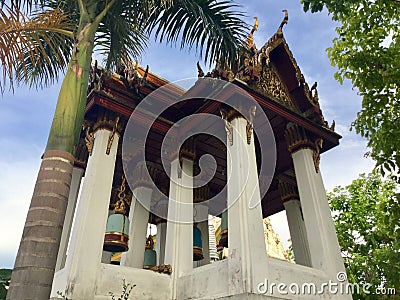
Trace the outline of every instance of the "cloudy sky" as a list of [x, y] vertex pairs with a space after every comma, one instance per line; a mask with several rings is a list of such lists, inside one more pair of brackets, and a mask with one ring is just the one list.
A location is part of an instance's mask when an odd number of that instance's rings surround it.
[[[300, 1], [288, 0], [241, 0], [236, 2], [241, 3], [248, 17], [246, 20], [252, 24], [254, 15], [259, 17], [260, 25], [255, 35], [256, 44], [261, 47], [276, 30], [283, 17], [282, 9], [289, 9], [289, 23], [284, 29], [284, 35], [307, 81], [310, 85], [317, 80], [321, 107], [328, 122], [336, 120], [336, 131], [343, 136], [340, 146], [321, 156], [321, 169], [327, 191], [338, 185], [347, 185], [361, 173], [371, 171], [374, 163], [362, 155], [367, 151], [365, 141], [348, 130], [360, 107], [361, 99], [347, 82], [342, 86], [332, 78], [336, 69], [330, 65], [325, 49], [330, 46], [337, 24], [332, 22], [326, 12], [317, 14], [304, 13]], [[51, 87], [38, 91], [24, 87], [16, 88], [14, 93], [5, 93], [0, 101], [0, 214], [0, 267], [12, 268], [17, 250], [40, 162], [40, 158], [44, 150], [58, 94], [59, 83]], [[175, 47], [162, 45], [152, 42], [141, 60], [141, 64], [150, 66], [150, 70], [171, 81], [197, 76], [196, 63], [198, 59], [195, 52], [181, 51]], [[273, 219], [273, 225], [285, 242], [289, 237], [282, 216]]]

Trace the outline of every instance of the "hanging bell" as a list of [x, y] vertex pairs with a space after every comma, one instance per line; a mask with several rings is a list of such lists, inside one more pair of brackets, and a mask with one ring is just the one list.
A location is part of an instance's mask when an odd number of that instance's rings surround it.
[[125, 200], [124, 202], [125, 194], [124, 195], [125, 187], [125, 178], [123, 177], [122, 183], [120, 189], [120, 191], [118, 195], [119, 199], [115, 205], [113, 214], [108, 217], [103, 247], [103, 251], [114, 252], [124, 252], [128, 251], [129, 229], [129, 220], [126, 215]]
[[228, 217], [227, 210], [226, 210], [222, 213], [221, 218], [221, 228], [220, 239], [218, 245], [218, 249], [221, 250], [225, 247], [228, 247]]
[[197, 228], [196, 223], [193, 228], [193, 260], [196, 261], [202, 260], [204, 258], [203, 254], [202, 243], [202, 239], [201, 232], [199, 228]]
[[151, 235], [150, 234], [146, 241], [146, 246], [144, 256], [144, 263], [143, 267], [144, 269], [148, 269], [152, 267], [156, 266], [157, 258], [157, 254], [155, 250], [154, 249], [154, 243], [153, 239]]

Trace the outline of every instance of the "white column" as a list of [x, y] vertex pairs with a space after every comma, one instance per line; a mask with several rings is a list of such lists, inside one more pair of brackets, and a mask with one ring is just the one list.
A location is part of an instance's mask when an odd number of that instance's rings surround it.
[[67, 282], [66, 297], [78, 300], [94, 299], [95, 283], [97, 274], [100, 269], [104, 238], [107, 219], [117, 151], [119, 136], [120, 135], [116, 134], [108, 155], [106, 153], [108, 143], [111, 132], [105, 129], [96, 130], [92, 155], [89, 157], [85, 177], [77, 210], [75, 224], [73, 230], [70, 249], [66, 264], [69, 272]]
[[157, 265], [164, 264], [165, 256], [165, 252], [166, 238], [167, 224], [164, 220], [157, 223], [157, 228], [156, 243], [157, 261]]
[[320, 172], [316, 171], [313, 158], [313, 151], [310, 149], [302, 149], [292, 154], [300, 198], [310, 249], [312, 267], [323, 270], [336, 279], [337, 273], [345, 271], [340, 249], [337, 238], [335, 229]]
[[183, 158], [182, 161], [182, 172], [178, 171], [179, 159], [174, 159], [171, 163], [171, 177], [169, 195], [168, 217], [166, 239], [165, 260], [165, 264], [170, 264], [173, 270], [172, 274], [173, 280], [173, 299], [176, 299], [177, 290], [176, 289], [176, 284], [179, 277], [192, 271], [193, 269], [193, 180], [193, 161]]
[[238, 117], [231, 120], [232, 132], [232, 144], [228, 138], [227, 147], [227, 178], [228, 228], [229, 250], [229, 259], [235, 259], [241, 264], [242, 286], [236, 289], [243, 289], [248, 292], [252, 292], [257, 293], [256, 287], [257, 283], [253, 281], [257, 264], [266, 257], [261, 203], [255, 149], [254, 140], [254, 136], [251, 137], [250, 144], [247, 143], [247, 139], [246, 128], [247, 122], [243, 117]]
[[136, 268], [143, 268], [145, 245], [146, 247], [146, 236], [148, 224], [149, 216], [149, 212], [142, 204], [142, 203], [149, 207], [145, 203], [150, 203], [152, 195], [152, 189], [148, 187], [143, 186], [139, 186], [133, 189], [133, 195], [130, 209], [129, 218], [130, 222], [129, 239], [128, 245], [129, 249], [127, 252], [122, 254], [121, 261], [121, 265]]
[[213, 216], [211, 215], [209, 215], [208, 220], [208, 224], [209, 228], [208, 233], [209, 231], [209, 241], [210, 257], [210, 261], [212, 262], [218, 260], [217, 246], [216, 241], [215, 229], [213, 223]]
[[84, 171], [82, 168], [74, 167], [73, 169], [70, 189], [67, 207], [63, 227], [59, 249], [57, 259], [55, 270], [56, 272], [61, 269], [64, 268], [66, 259], [67, 251], [68, 244], [70, 236], [77, 200], [78, 195]]
[[204, 258], [198, 262], [197, 266], [202, 266], [210, 263], [210, 258], [209, 237], [208, 215], [208, 207], [204, 205], [196, 205], [195, 219], [202, 220], [204, 220], [198, 223], [198, 228], [201, 232], [202, 236], [202, 246], [203, 254]]
[[167, 221], [166, 219], [168, 215], [168, 201], [160, 198], [154, 208], [155, 210], [154, 212], [156, 216], [156, 222], [157, 230], [156, 243], [157, 265], [164, 264], [165, 262], [166, 235], [167, 229]]
[[283, 204], [286, 212], [291, 239], [293, 249], [295, 258], [295, 262], [302, 265], [311, 267], [311, 258], [308, 243], [307, 235], [303, 218], [301, 208], [300, 201], [297, 199], [293, 199], [284, 202]]

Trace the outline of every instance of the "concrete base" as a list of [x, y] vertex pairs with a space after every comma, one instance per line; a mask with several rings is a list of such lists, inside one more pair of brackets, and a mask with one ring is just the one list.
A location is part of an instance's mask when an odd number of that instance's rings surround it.
[[[111, 292], [118, 296], [121, 295], [123, 278], [127, 284], [135, 285], [130, 295], [130, 299], [147, 300], [159, 299], [172, 300], [200, 300], [223, 299], [241, 300], [252, 299], [274, 300], [281, 299], [295, 299], [300, 300], [317, 299], [336, 300], [351, 299], [351, 295], [343, 295], [339, 293], [329, 293], [326, 285], [330, 282], [337, 283], [337, 279], [331, 277], [323, 271], [268, 257], [260, 260], [254, 271], [255, 276], [253, 280], [254, 284], [251, 291], [246, 290], [246, 286], [242, 283], [244, 279], [239, 259], [233, 257], [199, 267], [178, 277], [173, 284], [174, 276], [156, 273], [152, 271], [113, 265], [99, 264], [95, 284], [94, 297], [83, 299], [90, 300], [110, 299], [109, 293]], [[56, 297], [56, 291], [62, 291], [66, 284], [65, 272], [61, 269], [56, 275], [51, 299], [61, 299]], [[289, 285], [296, 285], [302, 288], [311, 284], [316, 287], [309, 292], [293, 292], [289, 289]], [[280, 283], [285, 285], [284, 292], [280, 292], [279, 287]], [[323, 287], [325, 293], [318, 293]], [[340, 291], [340, 282], [338, 285]]]

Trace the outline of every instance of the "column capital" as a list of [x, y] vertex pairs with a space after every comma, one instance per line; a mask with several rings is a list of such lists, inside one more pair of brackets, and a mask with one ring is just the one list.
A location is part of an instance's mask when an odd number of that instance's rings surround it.
[[289, 123], [285, 131], [285, 138], [287, 143], [288, 149], [291, 154], [303, 149], [309, 149], [313, 151], [313, 158], [316, 172], [319, 173], [320, 152], [323, 144], [323, 140], [319, 138], [313, 138], [308, 134], [304, 128], [297, 125], [298, 124]]
[[279, 194], [280, 192], [282, 202], [284, 203], [291, 200], [300, 200], [298, 191], [297, 186], [294, 185], [290, 183], [280, 180], [278, 186]]
[[115, 119], [104, 117], [103, 118], [96, 120], [98, 121], [94, 123], [93, 127], [93, 131], [94, 133], [99, 130], [103, 129], [111, 131], [116, 131], [120, 136], [120, 134], [122, 130], [120, 123], [120, 117], [118, 116], [114, 118]]
[[185, 158], [189, 160], [194, 161], [196, 156], [196, 146], [195, 139], [192, 137], [185, 141], [180, 150], [180, 159], [181, 159]]
[[209, 192], [210, 190], [208, 185], [206, 185], [193, 189], [193, 198], [194, 203], [197, 203], [205, 201], [209, 199]]
[[155, 182], [160, 172], [156, 167], [149, 165], [144, 162], [138, 164], [135, 168], [133, 172], [132, 177], [129, 177], [129, 182], [131, 185], [133, 190], [138, 187], [147, 187], [152, 189], [155, 185], [154, 181]]
[[93, 151], [95, 136], [96, 132], [103, 129], [111, 131], [106, 148], [106, 154], [109, 155], [111, 150], [112, 145], [116, 134], [120, 137], [122, 129], [119, 123], [121, 117], [117, 116], [114, 120], [104, 117], [100, 119], [94, 124], [92, 129], [89, 121], [84, 121], [82, 128], [85, 132], [85, 143], [90, 157]]
[[292, 123], [289, 123], [286, 129], [284, 134], [287, 144], [289, 152], [292, 153], [296, 152], [302, 149], [309, 149], [314, 150], [315, 147], [314, 144], [304, 128]]
[[222, 108], [220, 109], [220, 113], [222, 118], [225, 122], [225, 128], [231, 147], [233, 144], [233, 127], [231, 123], [232, 120], [239, 118], [245, 119], [247, 122], [246, 126], [246, 130], [247, 144], [249, 144], [250, 145], [253, 132], [253, 124], [256, 112], [256, 106], [250, 106], [247, 110], [243, 109], [241, 110], [246, 111], [246, 116], [245, 116], [240, 112], [233, 108]]

